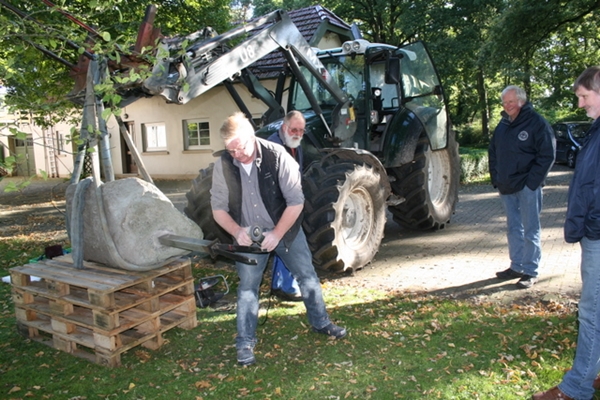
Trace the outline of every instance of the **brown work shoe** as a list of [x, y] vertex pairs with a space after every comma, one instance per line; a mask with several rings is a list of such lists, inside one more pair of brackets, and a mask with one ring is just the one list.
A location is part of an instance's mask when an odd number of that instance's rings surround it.
[[595, 380], [593, 382], [593, 387], [595, 390], [599, 390], [600, 388], [600, 375], [598, 376], [597, 376]]
[[556, 386], [544, 392], [537, 393], [532, 396], [532, 400], [575, 400], [565, 394]]

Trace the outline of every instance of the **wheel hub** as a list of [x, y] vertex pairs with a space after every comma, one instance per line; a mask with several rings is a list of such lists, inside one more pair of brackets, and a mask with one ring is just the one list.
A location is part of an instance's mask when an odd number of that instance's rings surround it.
[[366, 240], [371, 232], [373, 223], [373, 206], [371, 196], [362, 188], [357, 188], [350, 193], [344, 204], [342, 219], [342, 232], [345, 243], [352, 247], [360, 247], [362, 243]]

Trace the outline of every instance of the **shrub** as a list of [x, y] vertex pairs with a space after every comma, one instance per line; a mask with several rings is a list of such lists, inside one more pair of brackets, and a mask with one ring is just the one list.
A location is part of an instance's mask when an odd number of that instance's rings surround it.
[[470, 183], [489, 179], [488, 158], [488, 154], [486, 149], [460, 148], [461, 178], [460, 176], [461, 183]]

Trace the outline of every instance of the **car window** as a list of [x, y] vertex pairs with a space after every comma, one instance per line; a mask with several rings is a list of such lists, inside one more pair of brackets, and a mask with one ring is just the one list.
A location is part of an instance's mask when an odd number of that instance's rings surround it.
[[564, 125], [555, 125], [553, 126], [556, 137], [557, 138], [565, 138], [567, 135], [567, 127]]
[[573, 137], [577, 138], [581, 138], [585, 137], [591, 125], [589, 124], [580, 124], [576, 125], [572, 125], [572, 133]]

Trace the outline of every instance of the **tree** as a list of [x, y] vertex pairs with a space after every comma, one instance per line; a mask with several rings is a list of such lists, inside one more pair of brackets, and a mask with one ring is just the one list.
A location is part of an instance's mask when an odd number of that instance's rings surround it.
[[[76, 64], [79, 56], [86, 50], [114, 60], [129, 52], [135, 40], [148, 3], [138, 0], [109, 0], [97, 1], [73, 0], [58, 7], [52, 7], [50, 1], [14, 0], [2, 0], [0, 10], [0, 47], [1, 55], [0, 68], [1, 84], [10, 89], [5, 101], [11, 108], [28, 110], [36, 114], [52, 111], [59, 114], [71, 111], [74, 105], [64, 100], [73, 82], [66, 63]], [[154, 26], [159, 27], [165, 36], [186, 35], [208, 26], [224, 31], [229, 29], [230, 16], [228, 2], [224, 0], [209, 1], [195, 0], [165, 0], [156, 2], [158, 10]], [[64, 59], [63, 63], [58, 62], [57, 58]], [[50, 53], [57, 57], [48, 58]]]
[[[78, 120], [81, 114], [80, 105], [75, 102], [74, 77], [87, 73], [87, 66], [78, 61], [94, 58], [111, 62], [114, 70], [122, 68], [127, 71], [124, 78], [116, 74], [95, 87], [105, 102], [113, 107], [112, 111], [118, 111], [120, 96], [114, 93], [114, 84], [129, 79], [144, 80], [143, 74], [148, 72], [156, 55], [153, 42], [135, 54], [132, 51], [148, 4], [137, 0], [82, 0], [62, 1], [57, 7], [48, 0], [0, 0], [0, 85], [7, 89], [3, 102], [13, 114], [22, 110], [34, 117], [37, 126], [50, 126], [69, 117]], [[230, 12], [228, 0], [164, 0], [157, 3], [158, 10], [154, 24], [165, 36], [186, 35], [210, 26], [217, 30], [229, 30]], [[8, 171], [18, 160], [13, 155], [2, 160], [1, 167]], [[8, 134], [23, 140], [26, 134], [11, 126]], [[135, 64], [123, 62], [132, 59], [147, 61]], [[73, 133], [72, 140], [76, 140], [77, 133]]]

